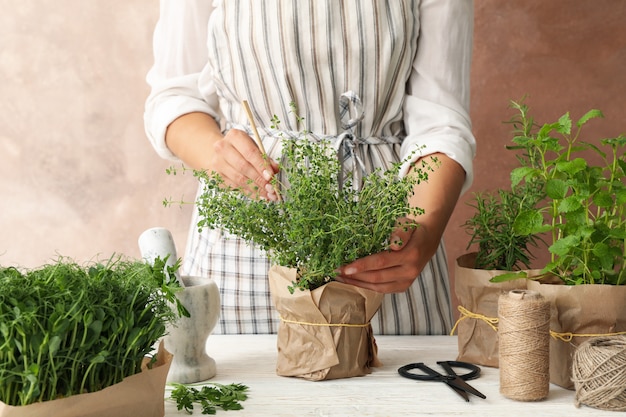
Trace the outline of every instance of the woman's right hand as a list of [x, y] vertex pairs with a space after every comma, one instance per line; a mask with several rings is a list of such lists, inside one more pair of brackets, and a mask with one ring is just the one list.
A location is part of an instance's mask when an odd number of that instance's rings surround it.
[[278, 164], [267, 156], [262, 154], [253, 140], [246, 132], [236, 129], [231, 129], [220, 139], [214, 142], [213, 151], [209, 159], [209, 170], [216, 172], [223, 178], [225, 185], [240, 188], [249, 196], [264, 198], [274, 201], [278, 199], [273, 187], [270, 183], [271, 179], [278, 171]]
[[233, 187], [240, 187], [247, 194], [251, 196], [276, 201], [278, 197], [270, 182], [272, 178], [278, 171], [278, 164], [262, 154], [252, 138], [246, 132], [236, 129], [232, 129], [223, 135], [214, 119], [206, 113], [189, 113], [178, 118], [169, 125], [166, 134], [166, 143], [169, 149], [189, 167], [218, 173], [224, 180], [225, 185]]

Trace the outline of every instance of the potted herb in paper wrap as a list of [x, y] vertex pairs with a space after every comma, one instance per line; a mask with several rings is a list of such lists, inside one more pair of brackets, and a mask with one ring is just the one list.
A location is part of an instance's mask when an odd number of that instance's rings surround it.
[[532, 260], [531, 247], [537, 247], [538, 237], [531, 235], [521, 236], [513, 231], [513, 224], [521, 221], [520, 217], [525, 210], [535, 205], [540, 196], [537, 190], [520, 187], [512, 190], [500, 189], [495, 192], [476, 193], [469, 204], [474, 210], [474, 215], [462, 225], [471, 237], [467, 248], [475, 246], [477, 251], [462, 255], [456, 260], [455, 271], [455, 293], [459, 302], [459, 318], [452, 332], [458, 334], [458, 360], [493, 367], [499, 367], [498, 327], [498, 300], [501, 294], [515, 289], [526, 289], [527, 282], [526, 278], [506, 279], [512, 274], [525, 269], [531, 277], [539, 272], [530, 270], [530, 264]]
[[550, 357], [551, 382], [572, 389], [571, 373], [572, 357], [577, 345], [590, 336], [608, 336], [626, 333], [626, 173], [626, 136], [596, 140], [587, 139], [582, 136], [582, 128], [589, 120], [602, 117], [602, 112], [593, 109], [574, 122], [568, 112], [556, 121], [537, 126], [528, 112], [528, 107], [520, 103], [512, 103], [519, 113], [515, 123], [517, 128], [512, 149], [522, 152], [521, 166], [511, 172], [512, 185], [525, 184], [540, 188], [546, 198], [521, 216], [525, 220], [514, 225], [515, 233], [524, 236], [546, 233], [550, 260], [541, 272], [543, 276], [557, 276], [561, 285], [546, 284], [535, 280], [528, 283], [528, 287], [539, 292], [551, 302], [553, 307], [551, 327], [552, 335]]
[[[387, 249], [390, 245], [389, 238], [399, 219], [419, 214], [422, 210], [408, 206], [415, 182], [426, 180], [430, 166], [425, 161], [421, 167], [415, 167], [413, 176], [398, 177], [400, 164], [395, 164], [387, 171], [378, 170], [364, 177], [358, 187], [354, 187], [351, 177], [344, 178], [337, 152], [329, 142], [309, 140], [305, 135], [299, 139], [283, 138], [280, 171], [273, 184], [280, 189], [281, 201], [275, 202], [245, 197], [239, 189], [225, 187], [219, 175], [202, 171], [194, 172], [204, 183], [204, 189], [197, 201], [200, 218], [199, 227], [221, 228], [265, 249], [273, 265], [269, 272], [270, 286], [275, 306], [282, 319], [278, 334], [278, 353], [277, 374], [285, 376], [296, 376], [311, 380], [318, 380], [359, 376], [371, 372], [370, 367], [378, 365], [377, 352], [370, 321], [382, 302], [383, 294], [334, 281], [336, 268], [362, 257]], [[407, 222], [403, 227], [417, 227], [414, 223]]]
[[172, 272], [179, 266], [166, 267], [163, 260], [156, 260], [154, 266], [118, 257], [107, 262], [81, 266], [65, 258], [33, 270], [21, 271], [14, 267], [0, 268], [0, 417], [80, 417], [141, 416], [152, 417], [164, 414], [164, 390], [171, 357], [163, 348], [153, 355], [154, 346], [165, 333], [166, 324], [177, 317], [169, 302], [175, 302], [174, 291], [179, 287]]

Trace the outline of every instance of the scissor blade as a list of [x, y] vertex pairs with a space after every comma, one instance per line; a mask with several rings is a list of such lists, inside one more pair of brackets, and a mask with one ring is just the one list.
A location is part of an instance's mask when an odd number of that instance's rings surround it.
[[450, 381], [446, 380], [445, 383], [451, 388], [459, 395], [463, 398], [464, 398], [466, 402], [470, 401], [469, 397], [466, 391], [458, 386], [454, 385], [453, 381]]
[[[447, 384], [466, 393], [470, 393], [484, 399], [487, 397], [467, 383], [461, 378], [457, 376], [446, 381]], [[466, 394], [464, 397], [469, 401]]]

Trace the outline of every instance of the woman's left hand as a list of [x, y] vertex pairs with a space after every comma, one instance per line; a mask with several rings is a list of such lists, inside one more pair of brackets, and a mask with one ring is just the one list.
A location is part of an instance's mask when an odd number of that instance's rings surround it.
[[395, 293], [402, 292], [409, 288], [439, 247], [440, 237], [429, 237], [423, 226], [417, 224], [417, 227], [399, 227], [392, 233], [390, 249], [385, 251], [362, 258], [340, 268], [339, 274], [336, 278], [338, 281], [383, 293]]
[[402, 292], [409, 288], [436, 252], [439, 246], [446, 226], [460, 194], [465, 177], [465, 172], [459, 164], [444, 154], [435, 154], [438, 162], [426, 181], [420, 182], [415, 188], [413, 196], [409, 202], [413, 207], [421, 207], [425, 213], [412, 220], [417, 223], [419, 227], [407, 228], [399, 225], [392, 234], [390, 250], [364, 257], [339, 268], [338, 281], [384, 293], [393, 293]]

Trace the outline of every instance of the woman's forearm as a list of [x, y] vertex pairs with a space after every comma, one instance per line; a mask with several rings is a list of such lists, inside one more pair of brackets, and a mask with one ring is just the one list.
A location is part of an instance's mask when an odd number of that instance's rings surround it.
[[223, 136], [217, 123], [210, 115], [204, 113], [194, 112], [182, 116], [173, 121], [168, 127], [166, 133], [165, 139], [167, 147], [186, 165], [193, 169], [207, 169], [210, 165], [210, 159], [214, 151], [214, 146]]
[[253, 140], [245, 131], [237, 129], [231, 129], [224, 135], [221, 131], [217, 122], [208, 114], [197, 112], [182, 115], [168, 126], [165, 139], [167, 147], [190, 168], [219, 174], [225, 186], [239, 188], [245, 193], [252, 196], [274, 200], [279, 199], [270, 181], [278, 170], [278, 164], [264, 156]]
[[[438, 242], [443, 234], [460, 195], [465, 178], [465, 171], [460, 165], [445, 154], [434, 154], [423, 159], [434, 168], [429, 174], [428, 180], [415, 186], [415, 193], [410, 201], [411, 205], [424, 209], [424, 214], [419, 216], [416, 220], [425, 230], [428, 235]], [[435, 163], [429, 159], [433, 156], [439, 162]]]

